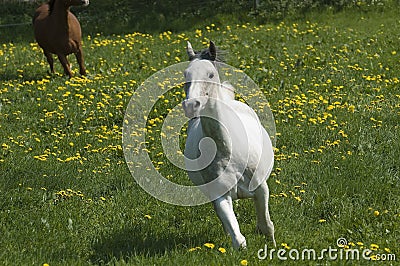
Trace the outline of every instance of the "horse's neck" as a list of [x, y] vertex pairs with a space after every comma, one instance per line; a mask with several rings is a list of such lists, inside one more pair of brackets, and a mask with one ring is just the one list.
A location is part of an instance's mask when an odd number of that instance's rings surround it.
[[68, 19], [69, 7], [65, 7], [62, 2], [63, 1], [55, 1], [52, 11], [50, 15], [55, 24], [55, 26], [60, 27], [60, 30], [66, 30], [68, 33]]
[[201, 123], [203, 134], [207, 137], [213, 138], [217, 147], [217, 151], [225, 154], [230, 153], [231, 147], [231, 139], [227, 131], [227, 123], [229, 119], [227, 119], [229, 115], [229, 111], [227, 112], [225, 101], [220, 99], [210, 98], [204, 109], [202, 113], [201, 119]]

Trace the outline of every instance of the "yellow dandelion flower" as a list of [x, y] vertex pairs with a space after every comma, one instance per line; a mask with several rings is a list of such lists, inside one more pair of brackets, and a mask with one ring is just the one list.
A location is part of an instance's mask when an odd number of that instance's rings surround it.
[[216, 246], [214, 244], [210, 243], [205, 243], [204, 246], [208, 247], [208, 248], [212, 249]]
[[375, 251], [379, 249], [379, 245], [375, 244], [371, 244], [370, 247], [371, 250]]
[[193, 247], [195, 248], [191, 248], [190, 247], [189, 252], [191, 252], [201, 249], [201, 247]]
[[325, 219], [321, 219], [320, 218], [319, 223], [323, 223], [327, 221]]
[[149, 215], [147, 213], [144, 217], [148, 219], [152, 219], [153, 218]]
[[377, 210], [375, 210], [373, 214], [375, 215], [373, 216], [377, 216], [376, 217], [380, 215], [380, 212]]
[[220, 251], [222, 253], [226, 253], [226, 249], [221, 247], [217, 249], [219, 250], [217, 251]]
[[241, 260], [240, 263], [241, 265], [246, 266], [248, 265], [248, 261], [246, 260]]

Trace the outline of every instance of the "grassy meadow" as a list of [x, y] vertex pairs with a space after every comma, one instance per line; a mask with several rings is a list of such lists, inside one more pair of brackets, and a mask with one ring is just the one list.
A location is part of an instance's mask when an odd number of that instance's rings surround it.
[[[84, 53], [89, 74], [85, 77], [65, 78], [59, 61], [55, 61], [56, 75], [49, 75], [47, 61], [36, 43], [27, 41], [0, 43], [0, 261], [2, 265], [220, 265], [272, 265], [284, 263], [277, 258], [258, 260], [257, 251], [264, 247], [264, 238], [255, 233], [255, 212], [251, 199], [235, 202], [235, 209], [242, 232], [247, 238], [248, 250], [234, 251], [210, 204], [194, 207], [173, 206], [154, 199], [138, 186], [127, 168], [122, 148], [122, 128], [125, 109], [135, 89], [152, 74], [170, 65], [187, 60], [185, 49], [186, 41], [190, 40], [195, 49], [206, 47], [209, 39], [228, 52], [227, 63], [244, 71], [261, 87], [273, 110], [277, 132], [277, 138], [274, 170], [268, 182], [271, 191], [270, 212], [275, 225], [277, 245], [288, 253], [294, 249], [312, 248], [318, 251], [329, 248], [371, 250], [369, 265], [395, 265], [396, 261], [383, 260], [382, 254], [395, 254], [400, 261], [400, 37], [400, 23], [397, 9], [364, 12], [357, 10], [334, 13], [311, 14], [306, 18], [269, 24], [237, 23], [231, 21], [210, 23], [193, 30], [147, 34], [136, 32], [118, 35], [84, 34]], [[183, 92], [165, 95], [148, 128], [160, 128], [168, 109], [183, 101]], [[148, 148], [155, 165], [167, 164], [157, 136], [160, 130], [152, 130], [149, 139]], [[295, 261], [288, 258], [286, 265], [365, 265], [366, 261], [317, 260]], [[177, 181], [184, 183], [189, 179], [183, 171], [177, 169], [173, 174]], [[337, 248], [338, 238], [345, 238], [348, 244]], [[75, 58], [70, 56], [74, 71], [78, 73]]]

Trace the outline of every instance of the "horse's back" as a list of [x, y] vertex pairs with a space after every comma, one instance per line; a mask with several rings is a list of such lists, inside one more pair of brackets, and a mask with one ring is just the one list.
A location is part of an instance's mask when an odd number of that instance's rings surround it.
[[80, 24], [78, 20], [72, 12], [68, 11], [68, 15], [67, 19], [68, 27], [68, 32], [65, 31], [65, 26], [57, 24], [54, 19], [49, 13], [49, 8], [50, 8], [48, 4], [44, 4], [37, 8], [33, 18], [33, 22], [34, 30], [35, 37], [39, 45], [45, 50], [51, 53], [56, 54], [63, 54], [67, 55], [72, 53], [76, 53], [80, 48], [81, 44], [81, 29]]

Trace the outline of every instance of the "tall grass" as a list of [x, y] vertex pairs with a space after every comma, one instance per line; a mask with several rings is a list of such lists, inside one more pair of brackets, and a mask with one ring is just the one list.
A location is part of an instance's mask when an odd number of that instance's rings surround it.
[[[45, 59], [35, 42], [3, 43], [0, 49], [0, 137], [0, 218], [1, 222], [0, 261], [6, 265], [46, 264], [55, 265], [105, 264], [158, 265], [261, 265], [265, 263], [257, 258], [258, 249], [264, 248], [264, 238], [255, 234], [255, 216], [251, 199], [235, 202], [235, 209], [243, 232], [248, 240], [248, 249], [240, 252], [234, 251], [210, 205], [195, 207], [177, 207], [160, 202], [144, 192], [135, 182], [125, 165], [121, 141], [122, 122], [126, 106], [136, 87], [158, 70], [185, 59], [185, 43], [189, 38], [194, 47], [204, 47], [209, 39], [230, 52], [227, 63], [243, 70], [262, 87], [275, 115], [278, 137], [274, 170], [269, 181], [271, 193], [271, 215], [275, 224], [278, 247], [287, 250], [313, 248], [318, 251], [330, 247], [337, 248], [336, 239], [347, 238], [349, 248], [374, 251], [371, 255], [386, 254], [400, 254], [399, 230], [400, 214], [399, 197], [400, 119], [399, 60], [397, 10], [381, 12], [346, 11], [342, 13], [309, 14], [305, 19], [283, 21], [275, 24], [256, 24], [221, 21], [184, 32], [153, 34], [133, 33], [117, 35], [90, 34], [84, 36], [84, 49], [89, 76], [67, 79], [60, 74], [48, 77]], [[170, 106], [164, 102], [159, 109], [159, 124]], [[152, 159], [156, 163], [165, 160], [162, 154], [154, 152]], [[187, 180], [185, 173], [176, 171], [176, 178], [183, 183]], [[183, 96], [175, 93], [168, 104], [179, 102]], [[339, 260], [331, 261], [325, 259], [314, 263], [343, 264]], [[347, 262], [364, 266], [365, 260]], [[62, 72], [61, 65], [57, 62], [55, 71]], [[280, 264], [276, 256], [269, 264]], [[300, 264], [289, 259], [288, 264]]]

